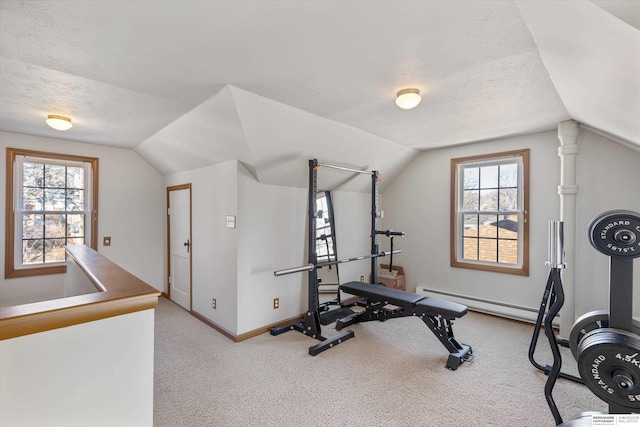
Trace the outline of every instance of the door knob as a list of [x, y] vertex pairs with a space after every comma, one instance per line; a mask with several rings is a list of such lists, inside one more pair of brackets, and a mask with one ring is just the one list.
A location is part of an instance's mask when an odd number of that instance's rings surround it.
[[188, 247], [187, 248], [187, 252], [189, 253], [190, 249], [190, 242], [188, 239], [184, 244], [184, 246]]

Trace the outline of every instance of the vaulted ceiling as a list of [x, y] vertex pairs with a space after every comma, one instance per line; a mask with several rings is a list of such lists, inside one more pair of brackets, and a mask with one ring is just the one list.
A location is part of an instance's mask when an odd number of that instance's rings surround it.
[[[135, 149], [163, 175], [236, 159], [242, 161], [262, 183], [305, 186], [305, 160], [312, 157], [352, 167], [381, 169], [394, 176], [418, 151], [552, 129], [561, 121], [571, 119], [633, 147], [640, 147], [640, 1], [260, 1], [0, 1], [0, 130]], [[394, 105], [395, 92], [406, 87], [420, 88], [423, 102], [414, 110], [401, 110]], [[75, 127], [63, 133], [48, 128], [43, 121], [49, 113], [71, 117]]]

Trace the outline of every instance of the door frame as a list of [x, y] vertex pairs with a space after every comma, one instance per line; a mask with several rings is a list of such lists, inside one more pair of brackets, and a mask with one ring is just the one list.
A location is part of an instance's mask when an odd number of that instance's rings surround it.
[[166, 187], [166, 204], [167, 226], [167, 298], [171, 301], [171, 284], [169, 280], [172, 272], [171, 269], [171, 217], [169, 213], [171, 208], [170, 201], [170, 195], [171, 191], [184, 190], [189, 190], [189, 242], [191, 242], [190, 250], [189, 263], [189, 312], [193, 311], [192, 310], [193, 295], [192, 282], [193, 273], [192, 268], [193, 250], [192, 227], [192, 186], [190, 182], [185, 184], [176, 185]]

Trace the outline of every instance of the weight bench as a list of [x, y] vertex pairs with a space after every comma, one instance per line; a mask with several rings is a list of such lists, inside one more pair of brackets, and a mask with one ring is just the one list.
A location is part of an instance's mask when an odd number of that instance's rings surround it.
[[455, 339], [452, 329], [452, 323], [454, 319], [464, 316], [467, 312], [467, 306], [435, 298], [428, 298], [412, 293], [386, 287], [382, 285], [374, 285], [355, 281], [340, 285], [339, 290], [360, 297], [360, 301], [356, 305], [364, 307], [363, 311], [353, 313], [336, 321], [335, 330], [340, 330], [352, 324], [376, 320], [383, 321], [393, 318], [417, 316], [426, 324], [450, 353], [446, 366], [449, 370], [456, 370], [464, 361], [471, 361], [473, 354], [470, 346], [458, 343]]

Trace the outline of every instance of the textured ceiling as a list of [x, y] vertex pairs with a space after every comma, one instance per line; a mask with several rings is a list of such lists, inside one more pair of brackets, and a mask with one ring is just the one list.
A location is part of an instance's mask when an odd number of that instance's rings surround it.
[[[312, 156], [356, 166], [397, 169], [419, 150], [553, 129], [558, 122], [572, 118], [640, 147], [640, 126], [632, 115], [640, 116], [640, 31], [632, 26], [637, 2], [609, 2], [609, 12], [587, 1], [524, 2], [504, 1], [124, 1], [0, 1], [0, 130], [138, 149], [162, 174], [235, 159], [242, 161], [267, 182], [287, 184], [271, 170], [278, 160]], [[423, 101], [414, 111], [399, 110], [393, 102], [396, 91], [415, 86], [423, 93]], [[48, 128], [43, 121], [48, 113], [71, 116], [75, 127], [63, 134]], [[601, 64], [587, 73], [577, 67]], [[585, 99], [597, 87], [598, 98]], [[548, 17], [554, 20], [553, 26], [543, 24]], [[357, 157], [370, 150], [365, 161]]]

